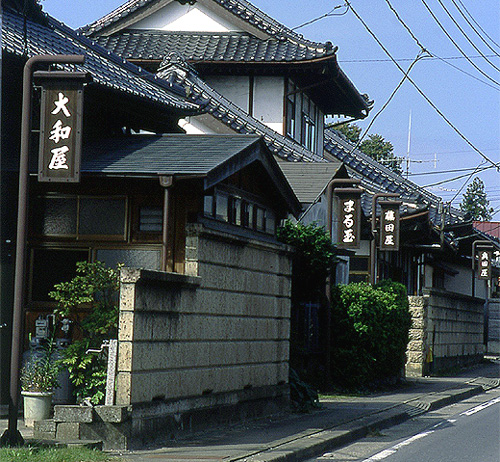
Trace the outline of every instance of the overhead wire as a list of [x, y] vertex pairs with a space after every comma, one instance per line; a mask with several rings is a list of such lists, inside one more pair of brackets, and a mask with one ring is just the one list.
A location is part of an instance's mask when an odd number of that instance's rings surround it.
[[[349, 10], [346, 4], [345, 3], [342, 5], [338, 5], [334, 7], [331, 11], [308, 21], [292, 28], [290, 29], [293, 31], [306, 26], [314, 23], [318, 21], [327, 17], [338, 16], [342, 16], [346, 14]], [[341, 13], [332, 13], [336, 10], [343, 7], [347, 7], [345, 11]]]
[[384, 111], [403, 84], [409, 77], [409, 73], [417, 62], [424, 57], [424, 53], [427, 53], [425, 49], [421, 49], [413, 61], [405, 72], [403, 77], [393, 91], [387, 100], [381, 108], [375, 115], [370, 122], [349, 153], [350, 154], [359, 147], [364, 138], [380, 114]]
[[424, 5], [434, 20], [438, 25], [446, 36], [453, 44], [457, 49], [467, 60], [475, 69], [489, 80], [493, 82], [498, 85], [500, 85], [500, 83], [494, 79], [485, 72], [471, 60], [449, 33], [439, 20], [425, 0], [420, 0]]
[[[446, 116], [419, 87], [411, 77], [407, 74], [406, 78], [426, 101], [440, 116], [469, 146], [485, 160], [493, 165], [496, 169], [500, 171], [500, 164], [495, 162], [490, 159], [475, 146]], [[394, 58], [391, 54], [353, 7], [350, 0], [345, 0], [352, 12], [365, 28], [367, 31], [401, 72], [405, 74], [404, 70]]]
[[461, 0], [458, 0], [458, 1], [467, 14], [474, 23], [492, 43], [500, 49], [500, 44], [497, 43], [481, 26], [474, 18], [468, 10]]
[[495, 65], [491, 60], [489, 60], [470, 38], [460, 25], [455, 19], [446, 6], [443, 4], [442, 0], [438, 0], [438, 2], [451, 20], [464, 37], [470, 44], [485, 60], [489, 64], [496, 70], [500, 72], [500, 68]]
[[490, 45], [478, 31], [464, 13], [457, 4], [456, 0], [451, 0], [451, 1], [457, 10], [469, 26], [476, 34], [481, 40], [495, 55], [500, 57], [500, 56], [496, 50]]

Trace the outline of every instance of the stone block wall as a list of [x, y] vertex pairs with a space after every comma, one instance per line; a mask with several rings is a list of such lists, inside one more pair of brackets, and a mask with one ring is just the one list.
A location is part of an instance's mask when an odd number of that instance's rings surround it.
[[487, 312], [488, 312], [488, 332], [487, 353], [496, 356], [500, 355], [500, 299], [493, 299], [489, 300]]
[[465, 295], [432, 289], [424, 291], [424, 296], [410, 296], [409, 300], [413, 321], [407, 353], [406, 373], [410, 376], [420, 376], [439, 372], [457, 366], [469, 365], [480, 361], [484, 354], [484, 300]]
[[283, 386], [288, 380], [291, 279], [291, 261], [288, 251], [280, 245], [241, 238], [193, 225], [188, 229], [185, 275], [130, 269], [122, 270], [116, 404], [124, 405], [162, 400], [176, 400], [262, 387]]

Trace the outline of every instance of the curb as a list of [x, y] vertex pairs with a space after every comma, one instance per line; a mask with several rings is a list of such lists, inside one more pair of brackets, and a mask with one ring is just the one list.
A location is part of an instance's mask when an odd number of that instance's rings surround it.
[[317, 456], [323, 452], [328, 451], [353, 442], [366, 436], [371, 432], [384, 429], [404, 422], [412, 418], [483, 393], [500, 385], [500, 379], [476, 379], [467, 387], [437, 393], [429, 395], [427, 399], [418, 398], [396, 406], [332, 428], [318, 431], [282, 442], [256, 453], [227, 459], [227, 462], [298, 462]]

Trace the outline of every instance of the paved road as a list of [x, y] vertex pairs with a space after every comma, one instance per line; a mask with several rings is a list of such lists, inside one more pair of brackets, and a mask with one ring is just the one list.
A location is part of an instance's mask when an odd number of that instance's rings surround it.
[[308, 462], [330, 461], [345, 462], [421, 462], [425, 461], [440, 462], [500, 462], [500, 390], [493, 390], [487, 393], [411, 420], [398, 426], [378, 432], [353, 444], [324, 455]]

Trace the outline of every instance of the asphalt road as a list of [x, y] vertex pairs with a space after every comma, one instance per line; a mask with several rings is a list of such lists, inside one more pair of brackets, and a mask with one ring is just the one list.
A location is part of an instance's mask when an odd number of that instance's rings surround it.
[[500, 462], [500, 390], [496, 389], [485, 394], [479, 395], [470, 399], [424, 415], [394, 427], [373, 434], [362, 440], [309, 461], [310, 462], [328, 461], [347, 462], [374, 462], [378, 461], [391, 462]]

